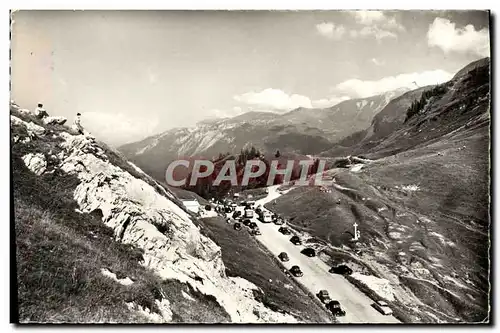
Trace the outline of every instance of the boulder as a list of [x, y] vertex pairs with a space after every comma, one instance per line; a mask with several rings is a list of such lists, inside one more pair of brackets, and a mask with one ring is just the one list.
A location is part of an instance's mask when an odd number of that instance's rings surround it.
[[32, 138], [37, 136], [41, 136], [45, 134], [45, 128], [36, 124], [32, 122], [26, 122], [23, 120], [17, 117], [11, 115], [11, 125], [18, 126], [23, 126], [25, 127], [27, 131], [29, 136]]
[[67, 122], [67, 118], [60, 116], [51, 116], [43, 118], [43, 122], [47, 125], [56, 125], [54, 124], [62, 125]]
[[25, 164], [31, 171], [37, 175], [41, 175], [42, 173], [46, 171], [47, 165], [47, 163], [44, 155], [40, 153], [34, 154], [30, 153], [26, 155], [22, 157], [22, 159]]

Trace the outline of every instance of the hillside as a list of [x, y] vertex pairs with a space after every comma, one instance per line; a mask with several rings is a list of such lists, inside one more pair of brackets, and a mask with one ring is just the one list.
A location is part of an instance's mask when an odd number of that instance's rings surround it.
[[[489, 103], [489, 58], [484, 58], [468, 65], [458, 72], [450, 81], [439, 86], [432, 86], [424, 87], [408, 92], [393, 100], [374, 117], [370, 126], [363, 130], [355, 133], [339, 142], [330, 149], [320, 154], [324, 156], [353, 155], [374, 153], [378, 156], [386, 156], [424, 144], [430, 143], [446, 134], [457, 130], [466, 124], [470, 126], [475, 122], [484, 124], [487, 119], [483, 119], [488, 112], [487, 107]], [[407, 119], [407, 112], [413, 102], [421, 99], [424, 93], [431, 95], [436, 88], [442, 88], [442, 92], [437, 96], [431, 96], [425, 100], [426, 105], [411, 119]]]
[[221, 153], [237, 154], [241, 149], [253, 146], [265, 153], [273, 153], [277, 150], [290, 154], [307, 155], [314, 155], [329, 149], [337, 141], [369, 126], [373, 116], [385, 106], [392, 99], [405, 91], [399, 90], [367, 98], [348, 100], [326, 109], [306, 109], [300, 108], [281, 115], [269, 112], [249, 112], [233, 118], [228, 118], [217, 121], [206, 121], [198, 123], [194, 128], [173, 129], [158, 135], [147, 138], [139, 142], [128, 144], [119, 148], [129, 159], [158, 180], [163, 179], [166, 168], [171, 161], [179, 157], [192, 157], [196, 156], [210, 159], [217, 156]]
[[329, 108], [323, 109], [309, 109], [301, 108], [288, 112], [281, 117], [290, 123], [303, 123], [313, 127], [319, 128], [327, 133], [329, 138], [333, 143], [337, 141], [369, 126], [374, 116], [386, 106], [391, 101], [407, 91], [406, 87], [397, 90], [388, 92], [380, 95], [364, 98], [346, 100]]
[[[283, 289], [277, 298], [268, 279], [289, 280], [272, 259], [258, 247], [247, 246], [248, 255], [261, 258], [259, 264], [263, 273], [240, 277], [239, 272], [244, 272], [247, 264], [239, 260], [230, 260], [234, 245], [225, 243], [217, 244], [208, 236], [213, 235], [196, 217], [185, 211], [172, 193], [125, 159], [120, 154], [88, 135], [79, 135], [63, 125], [47, 125], [28, 112], [11, 103], [13, 209], [18, 293], [14, 294], [19, 322], [84, 323], [141, 323], [145, 322], [166, 323], [216, 323], [225, 322], [244, 323], [331, 322], [332, 318], [310, 298], [298, 290]], [[288, 301], [299, 296], [301, 301]]]
[[[375, 117], [371, 127], [343, 147], [345, 155], [363, 154], [363, 158], [338, 158], [339, 167], [328, 171], [336, 179], [330, 193], [314, 188], [297, 188], [282, 197], [270, 208], [287, 217], [292, 225], [321, 248], [325, 260], [331, 263], [347, 262], [357, 271], [368, 273], [389, 280], [395, 297], [390, 303], [411, 322], [433, 322], [444, 323], [489, 321], [490, 287], [490, 181], [489, 172], [490, 115], [489, 62], [482, 61], [443, 85], [439, 90], [434, 87], [427, 87], [408, 93], [393, 101]], [[418, 111], [406, 116], [413, 100], [421, 100], [424, 91], [431, 91]], [[353, 223], [357, 223], [361, 236], [358, 242], [353, 241]]]

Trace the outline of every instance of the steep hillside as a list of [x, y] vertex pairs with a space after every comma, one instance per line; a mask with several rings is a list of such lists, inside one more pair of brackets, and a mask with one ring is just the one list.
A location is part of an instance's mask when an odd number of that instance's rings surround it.
[[[336, 168], [329, 171], [335, 180], [330, 193], [314, 188], [298, 188], [281, 197], [272, 208], [290, 219], [290, 224], [308, 235], [313, 243], [321, 244], [325, 260], [332, 263], [347, 262], [357, 271], [372, 274], [389, 280], [396, 299], [390, 303], [412, 322], [489, 322], [490, 298], [490, 213], [489, 116], [490, 110], [489, 65], [474, 66], [437, 90], [427, 87], [403, 96], [390, 103], [374, 120], [371, 127], [350, 147], [345, 147], [348, 154], [363, 153], [364, 159], [346, 158], [342, 168]], [[424, 101], [407, 116], [412, 103], [407, 96]], [[355, 222], [361, 234], [359, 241], [352, 241]], [[423, 99], [423, 91], [433, 90]]]
[[384, 107], [391, 99], [400, 95], [405, 90], [400, 90], [363, 99], [348, 100], [326, 109], [297, 109], [281, 115], [268, 112], [250, 112], [233, 118], [229, 118], [218, 121], [206, 121], [198, 123], [196, 127], [192, 128], [173, 129], [159, 135], [151, 137], [139, 142], [125, 145], [119, 148], [128, 158], [157, 179], [163, 179], [166, 168], [171, 161], [179, 157], [187, 157], [198, 156], [210, 159], [222, 153], [229, 153], [234, 154], [247, 147], [254, 146], [263, 152], [274, 152], [278, 150], [288, 153], [307, 155], [315, 155], [332, 147], [333, 143], [355, 132], [365, 128], [369, 125], [374, 115]]
[[406, 117], [406, 113], [401, 111], [407, 109], [413, 101], [420, 98], [422, 92], [432, 87], [423, 87], [418, 89], [407, 92], [400, 96], [392, 100], [377, 113], [373, 118], [370, 125], [363, 129], [353, 133], [339, 141], [331, 148], [321, 153], [320, 156], [334, 156], [343, 155], [355, 146], [361, 142], [370, 147], [391, 133], [397, 128], [404, 123]]
[[[352, 155], [372, 153], [376, 156], [385, 156], [412, 148], [420, 145], [429, 143], [447, 134], [457, 130], [466, 124], [471, 127], [473, 122], [487, 123], [489, 99], [489, 58], [484, 58], [468, 65], [458, 72], [449, 82], [436, 86], [423, 87], [405, 94], [393, 100], [373, 118], [371, 126], [350, 136], [339, 142], [330, 149], [320, 155], [325, 156]], [[408, 119], [407, 115], [412, 103], [419, 100], [423, 103], [417, 113]], [[426, 94], [430, 96], [423, 101], [422, 94]]]
[[[252, 323], [311, 321], [315, 322], [332, 321], [311, 299], [304, 295], [302, 302], [295, 307], [269, 295], [265, 275], [253, 275], [250, 282], [234, 274], [227, 275], [223, 257], [222, 252], [231, 250], [225, 244], [222, 248], [206, 236], [209, 232], [195, 217], [183, 209], [173, 194], [126, 160], [118, 153], [88, 135], [78, 135], [68, 128], [60, 125], [47, 125], [13, 103], [11, 107], [13, 204], [16, 250], [18, 320], [22, 322], [220, 322]], [[261, 267], [275, 278], [287, 280], [272, 260], [262, 260]], [[231, 263], [231, 272], [244, 271], [244, 263], [237, 261]], [[282, 289], [283, 300], [296, 297], [297, 291]]]
[[303, 123], [320, 129], [328, 133], [329, 139], [333, 142], [337, 141], [369, 126], [374, 116], [386, 106], [391, 100], [396, 98], [408, 90], [405, 88], [388, 92], [383, 94], [365, 98], [353, 99], [344, 101], [327, 109], [310, 109], [300, 108], [289, 112], [283, 115], [281, 118], [293, 123]]

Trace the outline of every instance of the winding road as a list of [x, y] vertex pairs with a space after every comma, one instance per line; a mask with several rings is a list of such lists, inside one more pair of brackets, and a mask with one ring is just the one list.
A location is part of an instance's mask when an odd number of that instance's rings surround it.
[[[299, 252], [305, 247], [292, 244], [289, 240], [292, 235], [283, 235], [278, 230], [280, 226], [270, 223], [261, 223], [256, 216], [251, 220], [257, 222], [262, 234], [254, 237], [259, 241], [272, 253], [277, 257], [282, 252], [286, 252], [291, 260], [282, 263], [288, 270], [294, 265], [298, 265], [305, 274], [301, 277], [294, 278], [313, 294], [316, 295], [320, 290], [324, 289], [328, 291], [332, 299], [339, 301], [342, 307], [346, 312], [345, 317], [338, 317], [338, 321], [342, 323], [401, 323], [395, 317], [382, 315], [370, 305], [375, 302], [340, 275], [329, 273], [330, 267], [317, 257], [307, 257]], [[256, 201], [256, 206], [261, 205], [262, 207], [267, 203], [283, 195], [277, 191], [279, 186], [270, 186], [268, 196]], [[244, 207], [238, 206], [237, 210], [243, 211]]]

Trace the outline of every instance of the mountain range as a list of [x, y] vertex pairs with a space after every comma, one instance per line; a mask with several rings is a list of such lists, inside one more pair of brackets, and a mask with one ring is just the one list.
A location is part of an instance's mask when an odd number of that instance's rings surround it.
[[250, 112], [231, 118], [204, 121], [200, 122], [194, 128], [176, 128], [140, 141], [122, 146], [118, 149], [129, 159], [158, 179], [163, 179], [166, 168], [171, 161], [180, 157], [189, 157], [196, 156], [206, 158], [211, 158], [217, 156], [221, 153], [238, 153], [241, 149], [253, 146], [265, 153], [270, 153], [279, 150], [289, 154], [306, 155], [315, 155], [329, 149], [338, 141], [369, 126], [374, 116], [383, 109], [393, 99], [404, 93], [407, 89], [401, 89], [362, 99], [346, 100], [332, 107], [321, 109], [314, 109], [298, 108], [284, 114], [278, 114], [270, 112]]

